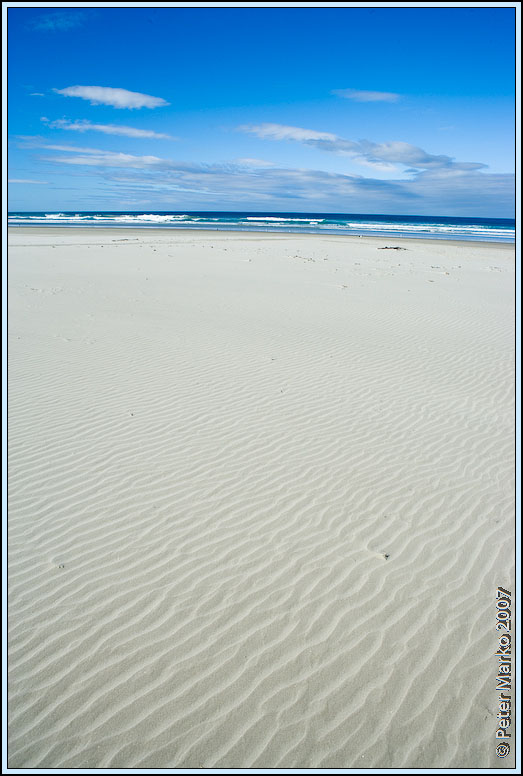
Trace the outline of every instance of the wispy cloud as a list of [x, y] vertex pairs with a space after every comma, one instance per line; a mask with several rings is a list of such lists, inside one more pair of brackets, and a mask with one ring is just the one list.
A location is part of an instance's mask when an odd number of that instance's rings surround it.
[[260, 160], [244, 159], [222, 164], [193, 163], [147, 155], [136, 155], [94, 148], [47, 143], [44, 138], [22, 138], [25, 147], [39, 148], [47, 152], [42, 158], [48, 163], [78, 169], [79, 173], [100, 176], [103, 180], [103, 201], [119, 202], [123, 200], [144, 198], [161, 210], [169, 206], [220, 209], [224, 203], [231, 209], [253, 208], [334, 212], [358, 212], [451, 213], [467, 215], [505, 214], [513, 209], [514, 195], [514, 175], [487, 174], [474, 165], [451, 165], [412, 170], [410, 179], [383, 179], [308, 169], [300, 169], [254, 164]]
[[29, 97], [30, 96], [46, 96], [42, 93], [30, 93]]
[[102, 167], [150, 168], [160, 164], [165, 164], [165, 160], [155, 156], [150, 155], [138, 156], [125, 153], [109, 151], [95, 148], [52, 144], [36, 143], [35, 145], [44, 149], [49, 150], [68, 153], [74, 155], [63, 157], [45, 157], [46, 161], [50, 161], [65, 164]]
[[359, 102], [395, 102], [400, 99], [400, 95], [395, 93], [374, 91], [357, 90], [348, 88], [349, 89], [341, 89], [333, 90], [332, 94]]
[[43, 185], [48, 183], [47, 181], [43, 181], [28, 179], [8, 179], [8, 183], [17, 184], [32, 184]]
[[137, 138], [176, 139], [170, 135], [149, 130], [145, 130], [132, 127], [109, 124], [94, 124], [87, 120], [77, 120], [73, 121], [62, 119], [51, 121], [42, 116], [41, 120], [47, 127], [79, 132], [95, 131], [107, 134], [132, 137]]
[[254, 158], [239, 158], [235, 160], [236, 164], [242, 165], [248, 167], [257, 167], [262, 168], [275, 167], [276, 165], [272, 162], [260, 159]]
[[54, 92], [65, 96], [74, 97], [78, 97], [85, 100], [89, 100], [92, 105], [109, 105], [118, 109], [138, 109], [143, 107], [153, 108], [170, 105], [162, 98], [118, 88], [97, 86], [85, 86], [77, 85], [59, 89], [53, 89]]
[[376, 143], [366, 140], [353, 141], [328, 133], [291, 126], [264, 123], [259, 125], [241, 125], [238, 129], [255, 135], [263, 139], [280, 140], [292, 140], [330, 152], [350, 157], [357, 162], [380, 169], [393, 169], [396, 163], [420, 170], [425, 169], [448, 168], [467, 170], [486, 168], [485, 164], [473, 162], [455, 162], [450, 156], [430, 154], [418, 147], [402, 141], [394, 141], [383, 143]]
[[66, 31], [81, 26], [84, 22], [86, 17], [85, 13], [74, 11], [59, 11], [38, 16], [32, 23], [31, 27], [36, 30], [47, 31]]
[[238, 127], [238, 130], [256, 134], [259, 138], [279, 140], [294, 140], [306, 143], [317, 143], [322, 141], [331, 142], [339, 140], [335, 134], [324, 132], [319, 132], [314, 130], [291, 126], [272, 123], [264, 123], [257, 125], [242, 125]]

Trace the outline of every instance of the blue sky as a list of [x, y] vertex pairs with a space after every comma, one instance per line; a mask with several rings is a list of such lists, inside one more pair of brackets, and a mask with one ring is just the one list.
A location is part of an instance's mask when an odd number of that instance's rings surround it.
[[310, 8], [125, 8], [8, 8], [9, 210], [253, 210], [512, 217], [514, 213], [515, 20], [513, 8]]

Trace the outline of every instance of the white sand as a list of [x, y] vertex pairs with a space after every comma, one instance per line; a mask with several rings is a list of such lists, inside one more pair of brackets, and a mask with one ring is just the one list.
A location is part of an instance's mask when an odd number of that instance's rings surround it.
[[[495, 587], [513, 589], [514, 250], [506, 245], [344, 237], [149, 230], [20, 229], [11, 230], [9, 255], [10, 455], [10, 768], [122, 768], [501, 767], [515, 764], [495, 756], [497, 722]], [[408, 250], [378, 250], [387, 244]]]

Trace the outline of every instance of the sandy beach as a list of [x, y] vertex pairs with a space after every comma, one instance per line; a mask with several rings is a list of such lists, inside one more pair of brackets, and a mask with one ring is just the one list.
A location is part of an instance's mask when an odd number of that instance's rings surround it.
[[284, 234], [143, 229], [15, 228], [9, 234], [9, 768], [513, 768], [514, 760], [496, 756], [497, 674], [496, 587], [514, 590], [514, 246], [504, 244]]

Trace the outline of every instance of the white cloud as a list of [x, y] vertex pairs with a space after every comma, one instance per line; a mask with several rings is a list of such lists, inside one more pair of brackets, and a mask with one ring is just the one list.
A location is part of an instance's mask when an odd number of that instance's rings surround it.
[[74, 154], [73, 156], [61, 157], [51, 157], [46, 160], [66, 164], [92, 166], [113, 167], [140, 168], [151, 167], [160, 163], [166, 163], [161, 158], [149, 155], [139, 156], [123, 153], [90, 148], [49, 144], [42, 144], [39, 146], [47, 150], [59, 151]]
[[46, 96], [42, 93], [30, 93], [29, 97], [30, 96]]
[[141, 138], [170, 139], [176, 139], [167, 134], [125, 126], [113, 125], [94, 124], [86, 120], [79, 120], [73, 121], [62, 119], [51, 121], [42, 116], [41, 121], [45, 123], [48, 127], [80, 132], [93, 131], [97, 131], [107, 134]]
[[324, 132], [303, 128], [272, 123], [265, 123], [257, 125], [240, 125], [237, 130], [253, 134], [263, 139], [275, 140], [296, 141], [324, 150], [353, 155], [359, 151], [358, 144], [341, 138], [332, 133]]
[[187, 208], [192, 201], [194, 210], [207, 206], [221, 210], [224, 202], [231, 209], [261, 208], [265, 209], [326, 212], [364, 212], [434, 214], [492, 215], [507, 216], [513, 210], [514, 176], [461, 171], [448, 178], [429, 172], [419, 174], [412, 180], [384, 180], [324, 172], [320, 170], [286, 169], [281, 168], [253, 169], [220, 165], [185, 164], [170, 160], [163, 160], [148, 169], [100, 170], [108, 188], [113, 188], [112, 196], [151, 196], [159, 208], [166, 209], [160, 204], [176, 201]]
[[66, 11], [60, 11], [39, 16], [31, 25], [33, 29], [44, 31], [65, 31], [82, 25], [86, 17], [85, 13], [70, 10]]
[[381, 172], [389, 173], [392, 172], [400, 170], [396, 165], [388, 162], [382, 161], [372, 161], [362, 156], [355, 156], [354, 161], [361, 165], [375, 170]]
[[432, 155], [420, 148], [402, 141], [393, 141], [379, 144], [366, 140], [352, 141], [335, 135], [302, 128], [275, 124], [262, 124], [260, 125], [242, 125], [237, 129], [254, 134], [263, 139], [282, 140], [292, 140], [330, 152], [345, 156], [349, 156], [358, 163], [372, 166], [376, 169], [394, 169], [394, 164], [401, 164], [413, 168], [425, 169], [446, 168], [469, 170], [485, 168], [485, 164], [472, 162], [460, 163], [445, 155]]
[[58, 157], [48, 158], [45, 160], [65, 164], [102, 167], [145, 168], [149, 167], [162, 161], [163, 160], [150, 156], [145, 156], [141, 157], [120, 153], [106, 153], [98, 155], [88, 155], [84, 156], [80, 155], [71, 157]]
[[81, 86], [77, 85], [64, 88], [65, 89], [52, 89], [57, 93], [66, 96], [78, 97], [89, 101], [94, 105], [104, 104], [112, 106], [119, 109], [138, 109], [143, 107], [152, 108], [169, 105], [164, 99], [136, 92], [129, 91], [125, 89], [99, 86]]
[[41, 181], [29, 179], [8, 179], [8, 183], [21, 184], [34, 184], [43, 185], [49, 183], [46, 181]]
[[300, 142], [317, 141], [335, 141], [339, 138], [334, 134], [296, 127], [270, 123], [265, 123], [258, 125], [241, 125], [238, 130], [256, 134], [259, 138], [279, 140], [295, 140]]
[[85, 168], [82, 173], [103, 178], [103, 196], [105, 200], [117, 201], [146, 197], [161, 210], [170, 205], [180, 207], [223, 209], [225, 203], [229, 209], [259, 208], [275, 210], [298, 210], [322, 212], [397, 212], [422, 214], [489, 215], [507, 216], [514, 208], [514, 176], [490, 174], [473, 167], [447, 165], [423, 170], [413, 170], [411, 179], [389, 180], [307, 169], [254, 166], [249, 159], [226, 164], [208, 164], [184, 162], [152, 156], [140, 156], [99, 149], [46, 144], [41, 138], [25, 138], [25, 142], [48, 151], [62, 151], [60, 155], [49, 155], [44, 158], [49, 163]]
[[96, 154], [111, 153], [88, 147], [83, 147], [54, 144], [46, 144], [37, 139], [33, 142], [29, 142], [28, 147], [41, 147], [50, 150], [70, 152], [75, 153]]
[[235, 160], [237, 164], [249, 167], [261, 167], [259, 168], [275, 167], [276, 165], [272, 162], [255, 158], [240, 158]]
[[365, 91], [353, 89], [341, 89], [339, 90], [333, 90], [333, 94], [359, 102], [396, 102], [400, 97], [400, 95], [395, 93], [372, 91]]

